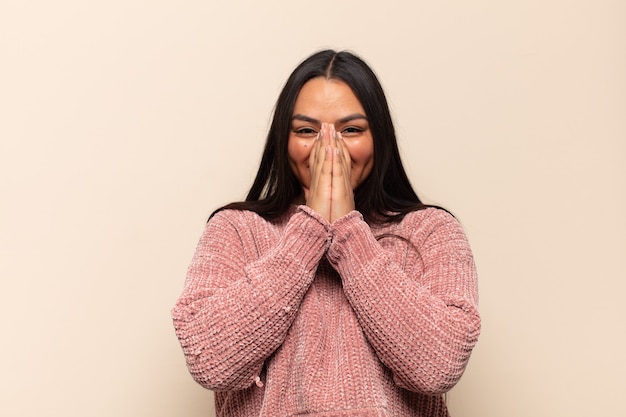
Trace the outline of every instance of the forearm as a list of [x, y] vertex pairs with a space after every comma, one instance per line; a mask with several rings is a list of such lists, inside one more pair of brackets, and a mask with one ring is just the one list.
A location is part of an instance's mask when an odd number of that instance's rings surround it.
[[[476, 277], [472, 257], [461, 229], [452, 229], [443, 246], [427, 245], [418, 248], [424, 267], [419, 273], [407, 273], [400, 261], [397, 251], [384, 249], [372, 234], [367, 224], [357, 218], [346, 218], [344, 224], [337, 224], [333, 231], [334, 239], [329, 251], [329, 258], [342, 278], [345, 292], [369, 341], [383, 363], [393, 372], [396, 383], [412, 391], [435, 394], [449, 390], [460, 378], [479, 334], [480, 320], [477, 311]], [[420, 242], [409, 242], [412, 246]]]
[[[243, 247], [225, 241], [225, 236], [208, 236], [205, 240], [208, 246], [200, 246], [190, 267], [184, 291], [173, 311], [175, 328], [185, 354], [190, 372], [201, 385], [214, 390], [242, 389], [251, 385], [260, 371], [264, 361], [280, 346], [299, 308], [301, 300], [312, 282], [318, 263], [326, 248], [327, 234], [324, 225], [304, 213], [292, 217], [281, 237], [273, 248], [255, 259], [247, 258]], [[234, 239], [237, 235], [231, 232], [230, 239]], [[230, 249], [225, 252], [225, 245]]]

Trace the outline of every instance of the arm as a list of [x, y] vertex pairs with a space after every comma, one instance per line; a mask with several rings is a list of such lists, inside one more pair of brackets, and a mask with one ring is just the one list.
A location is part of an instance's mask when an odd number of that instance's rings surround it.
[[[213, 390], [228, 390], [245, 389], [253, 384], [265, 361], [282, 343], [297, 312], [302, 299], [313, 279], [317, 266], [327, 247], [327, 225], [309, 211], [301, 209], [291, 217], [281, 237], [266, 253], [257, 250], [254, 240], [254, 225], [245, 224], [242, 212], [218, 212], [209, 222], [200, 240], [187, 274], [184, 289], [172, 312], [175, 329], [185, 355], [190, 373], [199, 384]], [[258, 236], [258, 240], [263, 240], [266, 236]]]
[[[480, 320], [477, 310], [477, 288], [475, 268], [468, 242], [458, 222], [443, 210], [429, 209], [429, 213], [410, 214], [405, 217], [402, 230], [413, 231], [412, 235], [406, 235], [417, 254], [413, 259], [413, 265], [402, 266], [401, 258], [404, 254], [392, 246], [384, 249], [358, 213], [353, 212], [335, 222], [332, 229], [334, 238], [328, 253], [329, 259], [342, 277], [345, 293], [354, 310], [366, 336], [380, 359], [394, 373], [394, 381], [403, 388], [428, 394], [439, 394], [447, 391], [455, 385], [462, 375], [480, 331]], [[424, 219], [418, 225], [417, 217]]]

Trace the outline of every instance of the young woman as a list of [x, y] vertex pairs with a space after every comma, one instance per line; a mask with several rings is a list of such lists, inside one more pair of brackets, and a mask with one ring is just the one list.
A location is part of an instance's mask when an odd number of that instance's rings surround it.
[[218, 210], [209, 220], [189, 268], [182, 295], [173, 310], [174, 325], [193, 378], [204, 387], [215, 391], [216, 415], [233, 417], [282, 416], [448, 416], [443, 395], [457, 383], [465, 368], [480, 331], [476, 274], [470, 247], [459, 223], [445, 210], [424, 205], [413, 190], [403, 168], [386, 99], [376, 76], [361, 59], [350, 53], [326, 50], [310, 56], [293, 71], [279, 97], [258, 173], [245, 202], [232, 203]]

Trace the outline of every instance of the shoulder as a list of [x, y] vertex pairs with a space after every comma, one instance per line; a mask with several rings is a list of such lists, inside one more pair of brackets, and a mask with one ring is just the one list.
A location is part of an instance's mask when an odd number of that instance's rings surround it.
[[293, 214], [293, 210], [289, 210], [282, 215], [274, 219], [267, 219], [255, 212], [250, 210], [230, 209], [221, 209], [214, 213], [210, 218], [207, 224], [207, 228], [231, 228], [236, 230], [241, 233], [249, 232], [261, 229], [270, 229], [279, 228], [286, 223]]
[[267, 223], [269, 222], [253, 211], [234, 209], [221, 209], [213, 214], [209, 220], [207, 226], [216, 227], [232, 227], [236, 229], [244, 228], [259, 224]]
[[259, 236], [263, 236], [271, 233], [270, 227], [268, 222], [260, 216], [254, 212], [246, 210], [230, 209], [221, 209], [214, 213], [209, 219], [205, 227], [199, 243], [200, 247], [212, 248], [215, 252], [235, 254], [239, 251], [247, 252], [249, 248], [255, 247], [256, 242]]
[[410, 236], [411, 241], [418, 241], [423, 244], [430, 243], [441, 243], [442, 241], [459, 240], [466, 240], [465, 234], [461, 224], [454, 216], [447, 211], [443, 209], [435, 207], [429, 207], [408, 213], [397, 226], [399, 232], [406, 236]]
[[460, 224], [454, 216], [444, 209], [436, 207], [426, 207], [407, 213], [399, 222], [393, 223], [398, 229], [419, 230], [426, 230], [447, 225], [455, 226], [460, 226]]

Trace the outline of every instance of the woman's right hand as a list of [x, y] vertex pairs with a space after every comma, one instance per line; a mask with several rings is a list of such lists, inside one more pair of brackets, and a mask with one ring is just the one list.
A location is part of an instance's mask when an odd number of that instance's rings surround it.
[[334, 126], [323, 123], [310, 155], [309, 156], [309, 166], [311, 178], [311, 182], [306, 199], [306, 205], [318, 213], [328, 221], [331, 222], [332, 173], [333, 165], [333, 157], [330, 142], [331, 135], [335, 135]]

